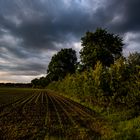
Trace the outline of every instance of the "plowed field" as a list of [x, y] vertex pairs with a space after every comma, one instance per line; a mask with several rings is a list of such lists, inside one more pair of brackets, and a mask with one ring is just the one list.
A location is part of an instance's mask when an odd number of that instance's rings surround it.
[[44, 140], [42, 139], [51, 140], [63, 139], [65, 140], [69, 139], [74, 140], [88, 140], [97, 139], [105, 132], [100, 129], [102, 124], [104, 123], [94, 112], [87, 108], [65, 97], [49, 92], [45, 90], [27, 90], [20, 92], [20, 90], [10, 91], [12, 90], [4, 90], [0, 92], [0, 140], [29, 140], [27, 139], [35, 140], [33, 139]]

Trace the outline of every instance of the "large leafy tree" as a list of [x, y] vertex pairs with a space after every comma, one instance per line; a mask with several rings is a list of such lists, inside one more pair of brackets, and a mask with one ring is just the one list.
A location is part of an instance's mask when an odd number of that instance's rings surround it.
[[120, 58], [118, 57], [122, 56], [122, 45], [123, 47], [122, 39], [117, 35], [111, 34], [113, 33], [108, 33], [105, 29], [97, 28], [97, 29], [94, 33], [90, 32], [87, 32], [85, 36], [81, 38], [83, 48], [82, 48], [80, 52], [80, 56], [82, 64], [85, 68], [90, 67], [94, 67], [97, 62], [98, 61], [103, 62], [101, 63], [105, 66], [110, 66], [110, 64], [113, 64], [115, 59]]
[[48, 74], [51, 81], [55, 81], [63, 79], [69, 72], [71, 74], [75, 72], [75, 70], [77, 62], [76, 51], [70, 48], [66, 48], [68, 49], [62, 49], [56, 54], [52, 57], [51, 61], [48, 66], [47, 73]]

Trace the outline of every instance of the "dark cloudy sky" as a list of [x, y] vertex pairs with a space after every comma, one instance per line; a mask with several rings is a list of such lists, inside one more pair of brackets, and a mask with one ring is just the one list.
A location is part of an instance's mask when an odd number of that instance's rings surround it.
[[123, 51], [126, 56], [129, 52], [140, 51], [140, 0], [0, 0], [0, 82], [28, 82], [32, 79], [46, 74], [47, 66], [50, 60], [52, 55], [62, 48], [67, 48], [71, 47], [78, 52], [81, 48], [80, 43], [80, 39], [86, 31], [95, 31], [96, 28], [99, 27], [107, 28], [110, 32], [116, 33], [123, 37], [125, 45]]

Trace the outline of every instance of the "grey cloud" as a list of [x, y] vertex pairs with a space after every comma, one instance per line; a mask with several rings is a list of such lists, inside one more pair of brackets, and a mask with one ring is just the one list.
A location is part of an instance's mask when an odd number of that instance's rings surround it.
[[[30, 6], [31, 4], [27, 5], [27, 1], [25, 4], [25, 2], [15, 3], [15, 5], [21, 5], [21, 3], [23, 7], [18, 11], [20, 12], [16, 12], [17, 10], [10, 15], [16, 17], [21, 21], [21, 22], [19, 26], [17, 26], [11, 21], [3, 17], [3, 24], [2, 22], [3, 27], [9, 29], [13, 35], [23, 38], [24, 42], [23, 41], [23, 46], [26, 48], [32, 48], [40, 50], [41, 49], [49, 49], [53, 50], [57, 49], [57, 46], [54, 46], [54, 42], [61, 43], [65, 44], [67, 42], [71, 39], [69, 35], [71, 34], [79, 39], [82, 33], [91, 28], [94, 27], [93, 23], [89, 17], [89, 13], [80, 7], [78, 7], [78, 2], [77, 4], [73, 2], [73, 6], [71, 3], [71, 5], [67, 10], [62, 0], [58, 2], [58, 1], [54, 0], [55, 3], [49, 2], [51, 1], [46, 0], [46, 7], [40, 3], [35, 0], [36, 1], [32, 2], [32, 6]], [[23, 8], [27, 9], [28, 15], [24, 14]], [[34, 9], [32, 9], [28, 11], [31, 7], [32, 8]], [[36, 15], [32, 14], [36, 12]], [[22, 12], [23, 12], [22, 14], [18, 14]], [[31, 16], [31, 19], [28, 18]]]
[[14, 75], [20, 75], [29, 76], [27, 75], [37, 76], [41, 74], [45, 74], [46, 72], [46, 68], [44, 64], [43, 62], [43, 64], [41, 63], [42, 64], [37, 63], [33, 62], [35, 63], [31, 63], [29, 64], [25, 62], [26, 63], [23, 63], [19, 64], [21, 63], [11, 64], [6, 64], [2, 65], [1, 63], [0, 68], [1, 71], [12, 73], [10, 74]]
[[[112, 31], [113, 30], [119, 33], [132, 32], [139, 32], [140, 30], [140, 19], [139, 15], [140, 11], [140, 1], [138, 0], [112, 0], [114, 1], [109, 0], [108, 4], [105, 10], [108, 12], [107, 17], [110, 13], [111, 17], [108, 28], [110, 27]], [[114, 22], [110, 22], [113, 21], [114, 18]]]
[[42, 73], [46, 73], [47, 66], [50, 60], [52, 55], [63, 47], [64, 48], [72, 47], [75, 48], [75, 43], [80, 44], [80, 39], [86, 31], [94, 31], [98, 27], [102, 27], [106, 28], [110, 31], [119, 34], [125, 38], [127, 34], [132, 33], [138, 35], [134, 37], [130, 36], [126, 43], [125, 50], [130, 48], [130, 44], [133, 43], [132, 47], [137, 46], [136, 49], [139, 50], [138, 43], [140, 43], [139, 39], [140, 27], [140, 15], [139, 17], [140, 9], [140, 1], [138, 0], [77, 0], [30, 0], [26, 1], [20, 0], [0, 0], [0, 60], [8, 62], [4, 64], [0, 64], [0, 71], [7, 71], [11, 72], [11, 75], [38, 75]]

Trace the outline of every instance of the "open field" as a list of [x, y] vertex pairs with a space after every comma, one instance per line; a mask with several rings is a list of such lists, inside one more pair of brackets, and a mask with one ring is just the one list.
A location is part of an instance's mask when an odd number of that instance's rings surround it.
[[99, 139], [104, 133], [110, 132], [107, 127], [105, 130], [105, 120], [104, 120], [94, 112], [91, 110], [65, 97], [49, 92], [45, 90], [20, 89], [6, 89], [2, 88], [0, 91], [0, 139], [8, 140], [31, 139], [40, 139], [38, 140], [47, 139], [58, 139], [85, 140]]

